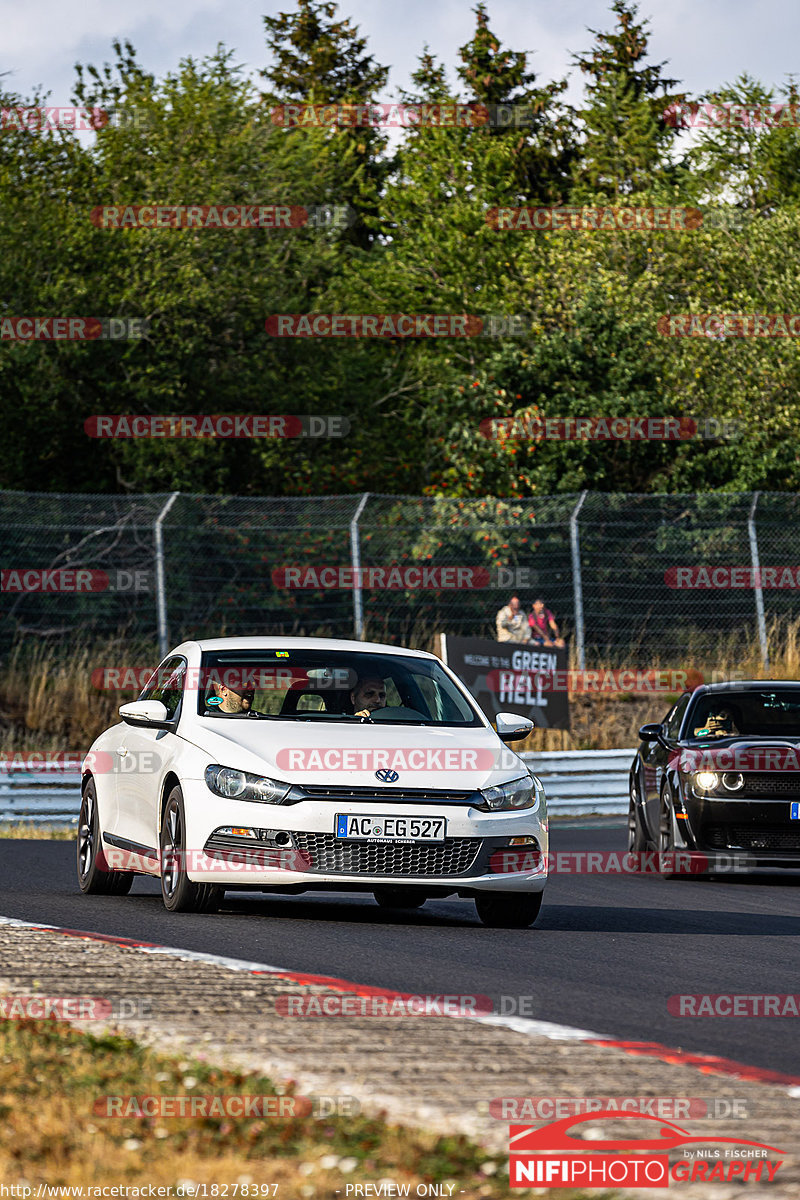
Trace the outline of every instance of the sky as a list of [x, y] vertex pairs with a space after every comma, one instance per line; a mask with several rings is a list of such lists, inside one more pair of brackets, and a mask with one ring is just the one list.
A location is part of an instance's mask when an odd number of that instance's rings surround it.
[[[83, 0], [67, 5], [61, 0], [38, 0], [30, 6], [0, 0], [4, 38], [0, 68], [5, 88], [29, 99], [36, 85], [42, 85], [54, 105], [68, 104], [75, 76], [74, 62], [100, 64], [113, 60], [112, 39], [130, 40], [143, 67], [159, 77], [176, 67], [184, 56], [203, 57], [222, 42], [253, 75], [267, 64], [262, 15], [294, 10], [296, 0], [135, 0]], [[790, 0], [642, 0], [639, 13], [649, 20], [651, 61], [669, 60], [669, 75], [680, 80], [682, 89], [692, 96], [715, 89], [746, 71], [767, 84], [780, 85], [789, 74], [800, 72], [800, 5]], [[475, 25], [473, 0], [340, 0], [339, 16], [349, 16], [359, 27], [377, 61], [392, 68], [386, 98], [395, 97], [399, 87], [407, 86], [425, 42], [454, 75], [458, 47], [470, 39]], [[574, 53], [588, 49], [593, 39], [587, 28], [606, 30], [614, 25], [607, 0], [486, 0], [492, 28], [507, 48], [528, 51], [539, 84], [564, 76]], [[575, 102], [581, 93], [575, 72], [568, 98]]]

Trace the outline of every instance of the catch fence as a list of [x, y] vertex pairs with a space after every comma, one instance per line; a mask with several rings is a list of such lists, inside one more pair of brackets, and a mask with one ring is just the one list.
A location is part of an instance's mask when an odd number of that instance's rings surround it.
[[721, 635], [758, 637], [765, 660], [770, 619], [798, 615], [800, 495], [784, 493], [610, 494], [591, 492], [534, 497], [523, 501], [373, 495], [301, 497], [233, 497], [184, 494], [105, 495], [0, 492], [0, 650], [22, 637], [52, 640], [117, 632], [151, 638], [163, 650], [187, 637], [277, 634], [367, 638], [394, 644], [422, 644], [435, 632], [493, 638], [495, 612], [516, 592], [526, 607], [540, 594], [577, 650], [575, 663], [686, 663], [688, 657], [705, 657]]

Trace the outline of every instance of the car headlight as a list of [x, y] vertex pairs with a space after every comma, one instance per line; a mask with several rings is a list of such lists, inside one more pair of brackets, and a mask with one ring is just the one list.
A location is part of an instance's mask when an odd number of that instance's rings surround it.
[[693, 779], [696, 788], [702, 791], [710, 791], [715, 789], [719, 782], [719, 776], [714, 771], [702, 771], [695, 773]]
[[219, 765], [211, 765], [206, 768], [205, 779], [210, 790], [219, 796], [257, 802], [280, 804], [290, 791], [290, 785], [267, 777], [258, 776], [239, 770]]
[[504, 811], [528, 808], [537, 804], [539, 799], [541, 786], [534, 777], [527, 775], [502, 784], [479, 790], [483, 803], [477, 807], [485, 811]]
[[744, 784], [744, 775], [740, 772], [725, 772], [722, 776], [722, 783], [724, 788], [730, 791], [738, 791], [742, 789]]

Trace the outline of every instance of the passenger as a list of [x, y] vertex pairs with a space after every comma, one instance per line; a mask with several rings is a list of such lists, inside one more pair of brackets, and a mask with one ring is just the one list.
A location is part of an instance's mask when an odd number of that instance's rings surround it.
[[237, 689], [215, 682], [216, 697], [212, 697], [208, 703], [219, 712], [233, 714], [250, 711], [254, 700], [255, 691], [251, 688], [238, 686]]

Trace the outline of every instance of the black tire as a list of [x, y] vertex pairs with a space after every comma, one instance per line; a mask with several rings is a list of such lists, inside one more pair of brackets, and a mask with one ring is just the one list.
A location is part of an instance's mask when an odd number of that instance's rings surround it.
[[420, 895], [413, 889], [403, 887], [381, 886], [373, 891], [374, 898], [379, 906], [383, 908], [416, 909], [421, 908], [425, 903], [427, 898], [424, 894]]
[[484, 925], [495, 928], [527, 928], [535, 922], [541, 909], [543, 893], [511, 893], [483, 892], [475, 896], [475, 905], [479, 919]]
[[164, 812], [160, 836], [161, 888], [164, 905], [170, 912], [207, 912], [216, 911], [222, 898], [223, 889], [215, 885], [189, 881], [186, 869], [185, 815], [181, 787], [177, 786], [171, 790]]
[[100, 835], [95, 781], [90, 779], [83, 790], [76, 844], [76, 861], [79, 887], [84, 894], [125, 895], [130, 890], [135, 873], [109, 870], [102, 847]]
[[630, 779], [629, 798], [628, 827], [628, 852], [638, 854], [646, 852], [648, 847], [648, 841], [643, 830], [639, 819], [638, 788], [636, 778], [633, 774]]

